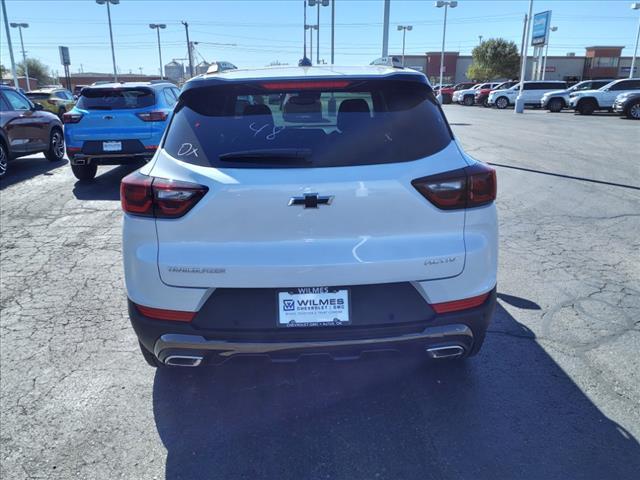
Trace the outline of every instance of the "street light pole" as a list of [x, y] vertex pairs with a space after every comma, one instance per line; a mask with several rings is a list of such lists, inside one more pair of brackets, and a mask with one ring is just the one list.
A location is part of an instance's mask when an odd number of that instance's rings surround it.
[[523, 83], [525, 78], [527, 61], [529, 34], [532, 15], [533, 5], [533, 0], [530, 0], [529, 7], [529, 11], [527, 17], [527, 22], [525, 27], [524, 46], [523, 56], [522, 57], [521, 70], [519, 82], [519, 93], [514, 106], [514, 113], [524, 113], [524, 100], [522, 97], [523, 87]]
[[25, 71], [27, 91], [29, 92], [31, 91], [30, 84], [30, 80], [27, 61], [26, 56], [26, 52], [24, 48], [23, 38], [22, 31], [23, 28], [28, 28], [30, 24], [26, 23], [12, 23], [9, 25], [13, 28], [18, 28], [20, 39], [22, 52], [24, 71]]
[[404, 25], [398, 25], [397, 28], [398, 31], [403, 31], [402, 55], [402, 65], [404, 68], [405, 64], [405, 46], [406, 32], [412, 30], [412, 26], [410, 25], [402, 26]]
[[335, 64], [334, 63], [334, 51], [335, 29], [335, 4], [336, 0], [332, 0], [331, 5], [331, 60], [331, 65]]
[[114, 46], [112, 28], [110, 12], [110, 4], [118, 5], [120, 0], [96, 0], [96, 4], [102, 5], [106, 4], [107, 8], [108, 21], [109, 27], [109, 31], [111, 47], [112, 57], [114, 76], [114, 82], [118, 81], [117, 71]]
[[389, 31], [390, 9], [390, 0], [384, 0], [384, 6], [383, 29], [383, 34], [382, 53], [382, 57], [388, 57], [388, 45]]
[[[548, 36], [542, 68], [541, 80], [545, 80], [548, 52], [551, 34], [549, 32], [549, 38]], [[550, 32], [554, 32], [558, 30], [558, 27], [554, 26], [553, 26], [549, 28]]]
[[18, 78], [17, 76], [12, 46], [9, 26], [6, 7], [5, 0], [1, 0], [2, 9], [5, 26], [6, 33], [11, 65], [12, 74], [14, 81], [14, 87], [19, 88]]
[[191, 79], [194, 75], [193, 63], [192, 46], [189, 37], [188, 23], [185, 21], [180, 22], [184, 25], [186, 33], [186, 37], [188, 50], [188, 54], [189, 68], [190, 77]]
[[[629, 78], [633, 78], [633, 74], [637, 56], [638, 46], [640, 39], [640, 20], [639, 18], [638, 28], [635, 45], [634, 52], [632, 59], [632, 62], [630, 68]], [[640, 10], [640, 3], [635, 2], [631, 4], [631, 9], [636, 10]]]
[[439, 0], [434, 3], [437, 8], [442, 8], [444, 5], [445, 11], [444, 16], [443, 31], [442, 46], [440, 64], [440, 79], [439, 86], [440, 84], [439, 92], [437, 96], [438, 101], [442, 103], [442, 97], [441, 93], [443, 81], [444, 65], [444, 61], [445, 43], [446, 33], [447, 13], [449, 7], [454, 8], [457, 6], [458, 2], [454, 0], [447, 1]]
[[160, 29], [164, 29], [166, 28], [166, 24], [149, 24], [150, 29], [155, 29], [157, 33], [158, 49], [159, 53], [160, 71], [160, 77], [161, 81], [164, 78], [163, 73], [163, 67], [161, 51], [160, 33]]

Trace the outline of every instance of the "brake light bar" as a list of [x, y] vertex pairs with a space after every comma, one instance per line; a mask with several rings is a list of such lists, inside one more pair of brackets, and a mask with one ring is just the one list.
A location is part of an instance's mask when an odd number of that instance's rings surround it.
[[123, 178], [120, 189], [121, 203], [123, 211], [132, 215], [159, 218], [168, 218], [173, 219], [181, 217], [195, 206], [209, 189], [205, 186], [188, 182], [171, 180], [144, 175], [137, 171]]
[[440, 314], [447, 313], [469, 309], [477, 307], [481, 305], [485, 302], [489, 295], [489, 292], [481, 295], [464, 299], [447, 302], [432, 304], [431, 306], [436, 313]]
[[183, 322], [191, 322], [195, 316], [197, 312], [178, 311], [148, 307], [136, 304], [135, 306], [139, 313], [147, 317], [159, 320]]
[[63, 116], [63, 123], [66, 124], [74, 124], [79, 122], [83, 118], [83, 114], [73, 113], [64, 113]]
[[267, 82], [259, 84], [267, 90], [308, 90], [315, 89], [313, 90], [326, 89], [339, 89], [347, 87], [352, 82], [345, 80], [317, 80], [313, 81], [289, 81]]
[[484, 163], [477, 163], [472, 166], [444, 173], [416, 179], [412, 181], [412, 185], [427, 199], [437, 207], [444, 210], [450, 210], [477, 207], [491, 203], [495, 200], [497, 192], [497, 183], [495, 170]]
[[146, 122], [152, 122], [165, 121], [169, 115], [165, 112], [161, 111], [152, 111], [150, 112], [144, 112], [135, 114], [141, 119]]

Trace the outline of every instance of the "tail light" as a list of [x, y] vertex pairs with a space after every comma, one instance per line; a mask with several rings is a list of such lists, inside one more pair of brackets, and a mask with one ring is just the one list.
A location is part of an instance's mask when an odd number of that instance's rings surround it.
[[495, 170], [483, 163], [477, 163], [472, 166], [444, 173], [412, 180], [412, 185], [426, 198], [437, 207], [444, 210], [449, 210], [476, 207], [491, 203], [496, 199], [497, 185]]
[[152, 111], [150, 112], [145, 112], [136, 114], [140, 119], [146, 122], [152, 122], [165, 121], [169, 115], [165, 112], [161, 111]]
[[208, 190], [206, 186], [187, 182], [164, 179], [145, 175], [135, 172], [122, 179], [120, 191], [122, 210], [133, 215], [160, 218], [178, 218], [184, 215], [195, 206]]
[[436, 304], [432, 304], [431, 306], [436, 313], [440, 314], [447, 313], [469, 309], [477, 307], [481, 305], [485, 302], [489, 295], [489, 292], [481, 295], [469, 298]]
[[180, 311], [161, 309], [143, 306], [135, 304], [136, 308], [143, 316], [159, 320], [186, 322], [191, 322], [195, 316], [197, 312]]
[[63, 123], [68, 124], [74, 124], [80, 122], [83, 116], [82, 114], [74, 113], [64, 113], [63, 116]]

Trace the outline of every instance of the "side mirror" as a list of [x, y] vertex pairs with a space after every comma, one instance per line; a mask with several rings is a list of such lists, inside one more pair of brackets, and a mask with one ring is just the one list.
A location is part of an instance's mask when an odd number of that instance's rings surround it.
[[40, 111], [44, 109], [44, 107], [40, 104], [35, 102], [33, 110], [38, 111]]

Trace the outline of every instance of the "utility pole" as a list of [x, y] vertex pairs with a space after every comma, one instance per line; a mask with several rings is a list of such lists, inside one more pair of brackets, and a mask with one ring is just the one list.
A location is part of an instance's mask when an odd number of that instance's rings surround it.
[[389, 26], [390, 10], [390, 0], [384, 0], [384, 8], [383, 31], [382, 57], [387, 57], [388, 55]]
[[106, 2], [107, 10], [110, 38], [112, 57], [114, 76], [114, 82], [118, 82], [118, 74], [116, 65], [114, 44], [113, 39], [112, 26], [110, 12], [110, 4], [118, 5], [120, 0], [96, 0], [96, 3], [103, 6]]
[[303, 18], [304, 18], [303, 23], [304, 40], [303, 53], [303, 58], [306, 58], [306, 37], [307, 23], [306, 8], [307, 8], [306, 4], [306, 0], [303, 0], [304, 15]]
[[335, 4], [336, 0], [332, 0], [331, 24], [331, 63], [333, 66], [334, 62], [334, 51], [335, 29]]
[[189, 29], [188, 31], [189, 26], [187, 22], [185, 21], [180, 22], [183, 24], [185, 28], [187, 45], [188, 49], [188, 53], [189, 69], [190, 77], [194, 76], [193, 60], [192, 49], [192, 45], [189, 38]]
[[320, 62], [319, 47], [320, 41], [319, 36], [320, 16], [320, 2], [318, 1], [316, 2], [317, 6], [317, 23], [316, 21], [317, 26], [316, 37], [317, 43], [316, 47], [317, 57], [316, 63], [319, 64]]
[[17, 75], [13, 53], [11, 39], [6, 7], [5, 0], [1, 0], [2, 7], [7, 39], [10, 58], [11, 68], [15, 88], [19, 88], [18, 78]]
[[526, 74], [527, 59], [529, 35], [529, 26], [531, 22], [531, 18], [533, 9], [533, 0], [530, 0], [529, 5], [529, 10], [527, 18], [527, 22], [525, 26], [525, 32], [523, 44], [523, 50], [524, 48], [522, 59], [521, 72], [519, 82], [520, 83], [518, 96], [516, 99], [514, 107], [514, 113], [524, 113], [524, 100], [522, 97], [523, 87]]
[[[637, 55], [638, 47], [640, 40], [640, 19], [639, 19], [637, 35], [636, 36], [635, 46], [629, 73], [629, 78], [634, 78], [634, 71]], [[631, 4], [631, 9], [636, 10], [640, 10], [640, 2], [635, 2]]]
[[528, 18], [528, 14], [525, 14], [524, 17], [523, 28], [521, 46], [520, 53], [520, 55], [521, 61], [524, 54], [525, 40], [526, 30]]
[[31, 90], [31, 84], [29, 75], [28, 66], [26, 55], [26, 52], [24, 48], [22, 29], [30, 27], [28, 23], [10, 23], [11, 28], [18, 28], [19, 32], [23, 61], [23, 68], [25, 73], [26, 79], [26, 87], [28, 92], [32, 91]]

